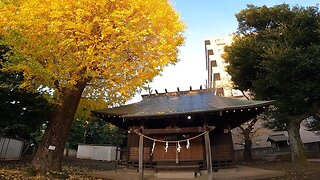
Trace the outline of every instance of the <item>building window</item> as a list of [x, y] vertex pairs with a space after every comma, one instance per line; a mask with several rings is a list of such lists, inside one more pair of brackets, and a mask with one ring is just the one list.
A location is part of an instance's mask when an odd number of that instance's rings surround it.
[[217, 67], [217, 63], [216, 60], [212, 60], [210, 63], [212, 69], [212, 67]]
[[214, 73], [213, 75], [213, 79], [214, 81], [218, 81], [221, 80], [220, 73]]
[[213, 50], [211, 49], [208, 50], [208, 55], [214, 55]]
[[224, 92], [223, 88], [217, 88], [216, 91], [216, 96], [224, 96]]
[[224, 45], [225, 44], [224, 39], [216, 39], [215, 42], [217, 45]]

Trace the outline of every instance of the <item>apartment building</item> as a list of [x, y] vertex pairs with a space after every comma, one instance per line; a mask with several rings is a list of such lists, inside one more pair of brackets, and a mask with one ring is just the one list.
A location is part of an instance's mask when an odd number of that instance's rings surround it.
[[206, 65], [206, 69], [208, 73], [207, 82], [207, 87], [210, 88], [214, 88], [216, 91], [216, 95], [220, 96], [233, 97], [241, 97], [243, 96], [241, 92], [232, 88], [233, 87], [231, 79], [231, 77], [226, 71], [226, 67], [228, 66], [228, 62], [227, 64], [222, 57], [222, 55], [224, 52], [224, 48], [226, 45], [230, 45], [232, 42], [232, 36], [230, 35], [228, 36], [227, 36], [212, 38], [205, 40], [205, 47]]

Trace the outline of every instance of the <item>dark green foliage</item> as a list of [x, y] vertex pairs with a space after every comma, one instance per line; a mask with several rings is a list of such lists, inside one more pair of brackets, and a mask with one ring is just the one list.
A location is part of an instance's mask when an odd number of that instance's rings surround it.
[[30, 93], [17, 89], [0, 88], [0, 123], [1, 135], [7, 137], [14, 137], [19, 139], [30, 140], [42, 129], [43, 125], [47, 120], [48, 112], [50, 112], [51, 108], [47, 101], [41, 97], [37, 94]]
[[126, 146], [126, 136], [122, 130], [100, 119], [92, 118], [94, 119], [82, 120], [83, 119], [78, 119], [74, 120], [72, 127], [70, 131], [67, 144], [69, 148], [74, 149], [78, 148], [77, 147], [78, 143], [95, 144], [104, 144], [117, 146], [122, 147]]
[[89, 123], [87, 137], [87, 143], [94, 144], [101, 144], [99, 143], [106, 144], [116, 145], [118, 144], [119, 146], [124, 144], [124, 135], [122, 134], [123, 132], [115, 126], [111, 125], [112, 124], [107, 123], [101, 119], [98, 119], [94, 121]]
[[307, 119], [306, 120], [304, 123], [304, 124], [308, 129], [310, 131], [317, 131], [319, 135], [320, 131], [320, 118], [319, 114], [317, 114]]
[[320, 113], [320, 15], [318, 7], [302, 7], [296, 6], [291, 8], [288, 4], [283, 4], [268, 8], [267, 6], [258, 7], [251, 5], [236, 15], [239, 25], [237, 35], [233, 44], [225, 49], [225, 58], [230, 64], [228, 71], [237, 87], [241, 90], [245, 90], [249, 89], [255, 94], [255, 98], [260, 99], [270, 99], [275, 100], [273, 109], [269, 112], [273, 118], [269, 118], [265, 124], [272, 128], [287, 130], [289, 138], [292, 155], [292, 161], [296, 161], [302, 164], [306, 163], [306, 157], [304, 152], [303, 143], [300, 137], [299, 131], [302, 120], [309, 117]]
[[78, 144], [81, 143], [86, 143], [84, 137], [86, 133], [85, 131], [86, 127], [86, 121], [79, 119], [75, 119], [72, 124], [72, 126], [70, 130], [66, 146], [71, 149], [77, 149]]
[[255, 98], [260, 99], [269, 99], [276, 100], [273, 114], [275, 122], [270, 123], [280, 128], [286, 127], [286, 124], [293, 119], [297, 119], [301, 120], [313, 114], [318, 110], [320, 103], [320, 25], [320, 16], [318, 7], [300, 7], [296, 6], [291, 8], [286, 4], [269, 7], [264, 6], [260, 7], [249, 5], [247, 9], [243, 10], [236, 15], [239, 25], [237, 36], [233, 44], [225, 49], [226, 53], [225, 58], [230, 64], [228, 71], [237, 87], [242, 90], [250, 89], [255, 94]]
[[[48, 116], [51, 111], [52, 107], [47, 100], [37, 93], [29, 92], [23, 90], [19, 88], [19, 85], [23, 79], [22, 73], [16, 72], [6, 72], [0, 71], [0, 136], [17, 138], [28, 141], [31, 143], [36, 143], [39, 139], [42, 134], [43, 127], [47, 120], [48, 120]], [[5, 46], [0, 46], [0, 62], [6, 61], [3, 55], [7, 52], [9, 48]]]
[[261, 63], [263, 57], [260, 51], [262, 45], [258, 44], [255, 35], [249, 35], [246, 37], [238, 37], [233, 40], [235, 40], [231, 47], [226, 47], [225, 50], [228, 54], [225, 57], [230, 64], [227, 68], [228, 73], [232, 76], [232, 81], [235, 82], [236, 88], [243, 90], [252, 89], [253, 83], [262, 76], [264, 75], [265, 71], [262, 66]]
[[243, 10], [237, 14], [236, 15], [237, 20], [239, 24], [238, 27], [238, 33], [246, 35], [254, 32], [258, 32], [259, 33], [264, 30], [269, 29], [274, 29], [291, 20], [292, 14], [290, 8], [288, 4], [282, 4], [269, 8], [266, 6], [258, 7], [253, 5], [249, 5], [248, 4], [247, 9]]

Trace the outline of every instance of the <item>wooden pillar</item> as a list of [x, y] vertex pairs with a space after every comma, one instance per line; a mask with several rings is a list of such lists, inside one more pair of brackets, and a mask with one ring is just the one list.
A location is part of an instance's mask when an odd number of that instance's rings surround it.
[[[212, 175], [212, 171], [213, 167], [212, 166], [212, 162], [211, 149], [210, 142], [209, 131], [204, 134], [205, 142], [206, 158], [207, 168], [208, 176], [208, 180], [212, 180], [213, 176]], [[205, 123], [204, 127], [207, 131], [208, 130], [207, 123], [206, 125]]]
[[[131, 133], [132, 133], [129, 129], [128, 131], [128, 137], [127, 142], [126, 157], [126, 167], [129, 168], [129, 159], [131, 151], [130, 150], [131, 146], [131, 142], [130, 144], [132, 136]], [[132, 127], [129, 127], [130, 130]]]
[[144, 179], [143, 160], [144, 154], [143, 141], [143, 137], [144, 136], [140, 135], [139, 140], [139, 180], [143, 180]]
[[234, 149], [232, 136], [231, 129], [230, 125], [228, 126], [229, 132], [228, 130], [229, 137], [230, 147], [230, 151], [232, 154], [232, 159], [231, 166], [234, 166], [235, 164], [234, 165], [235, 161], [235, 153]]

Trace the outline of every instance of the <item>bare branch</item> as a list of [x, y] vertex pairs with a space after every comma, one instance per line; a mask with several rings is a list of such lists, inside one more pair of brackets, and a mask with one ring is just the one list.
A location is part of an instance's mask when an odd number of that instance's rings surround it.
[[248, 100], [250, 100], [249, 96], [248, 98], [247, 96], [242, 89], [241, 91], [244, 97]]
[[59, 81], [57, 80], [55, 80], [54, 83], [55, 86], [58, 91], [58, 92], [62, 92], [62, 91], [59, 85]]
[[243, 133], [245, 130], [241, 125], [240, 125], [239, 127]]
[[259, 119], [255, 117], [255, 118], [252, 119], [252, 121], [250, 121], [248, 128], [253, 129], [253, 127], [258, 120]]

